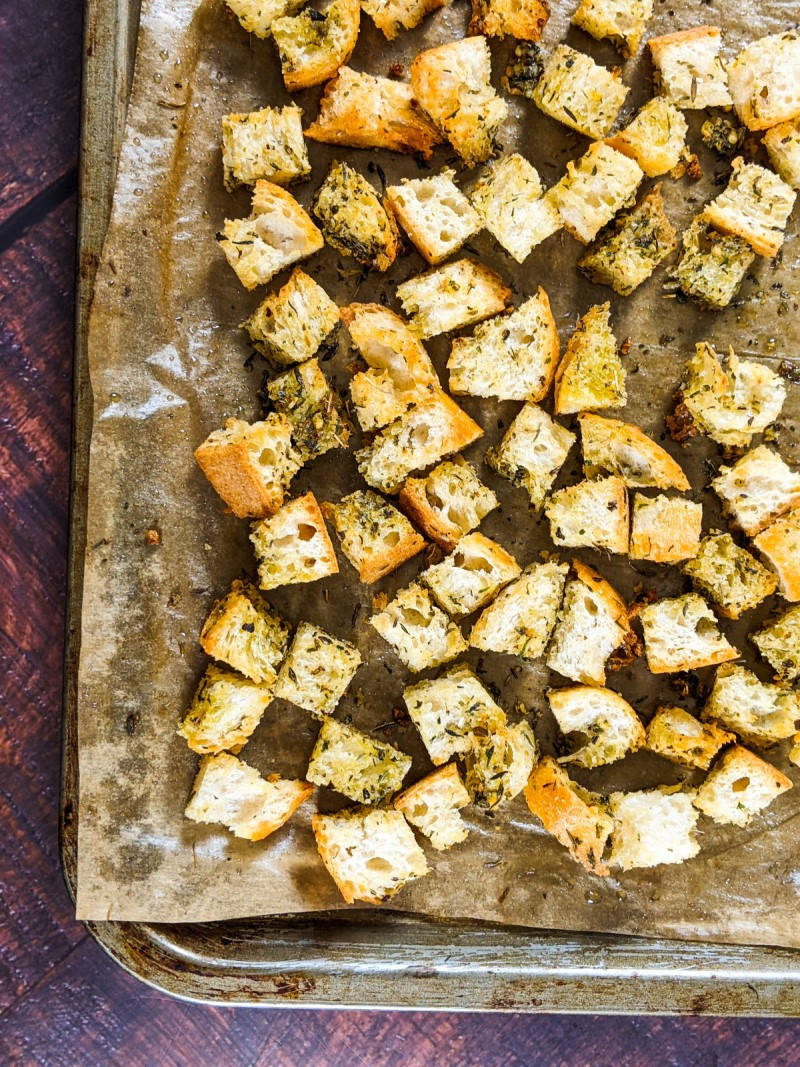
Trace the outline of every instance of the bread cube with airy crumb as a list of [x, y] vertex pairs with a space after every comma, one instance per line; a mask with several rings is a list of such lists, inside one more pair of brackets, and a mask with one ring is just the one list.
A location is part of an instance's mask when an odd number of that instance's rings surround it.
[[377, 904], [397, 893], [406, 883], [429, 873], [426, 858], [404, 816], [398, 811], [363, 807], [328, 815], [317, 813], [312, 818], [312, 827], [320, 856], [346, 903], [351, 904], [355, 901]]
[[386, 271], [395, 260], [400, 247], [399, 236], [393, 213], [384, 206], [370, 182], [346, 162], [333, 162], [325, 180], [315, 195], [311, 209], [321, 225], [325, 240], [340, 254], [354, 257], [360, 264], [379, 271]]
[[472, 466], [460, 456], [441, 463], [424, 478], [408, 478], [400, 491], [398, 499], [401, 507], [424, 533], [446, 551], [451, 551], [462, 537], [480, 524], [484, 517], [498, 506], [498, 500], [493, 491], [481, 482]]
[[300, 622], [288, 655], [280, 671], [274, 693], [275, 697], [286, 700], [317, 716], [331, 714], [348, 687], [361, 661], [361, 655], [356, 646], [323, 630], [310, 622]]
[[199, 641], [207, 655], [229, 666], [254, 682], [268, 684], [274, 683], [277, 673], [286, 653], [291, 627], [267, 602], [252, 583], [235, 580], [228, 594], [216, 602], [202, 628]]
[[654, 97], [643, 106], [631, 122], [622, 130], [608, 138], [606, 143], [636, 161], [647, 177], [658, 177], [668, 173], [679, 164], [686, 147], [687, 122], [678, 108], [663, 97]]
[[704, 599], [695, 592], [678, 597], [661, 599], [645, 607], [640, 613], [648, 668], [654, 674], [688, 671], [738, 658], [739, 653], [719, 630], [717, 619]]
[[778, 796], [792, 787], [792, 782], [776, 768], [745, 748], [737, 745], [726, 751], [699, 788], [694, 800], [695, 807], [718, 823], [746, 827], [751, 821], [753, 816], [768, 807]]
[[210, 664], [206, 669], [178, 731], [193, 751], [203, 754], [227, 751], [238, 753], [250, 738], [272, 698], [272, 684], [256, 683], [230, 670]]
[[574, 130], [596, 140], [606, 137], [630, 90], [622, 83], [619, 69], [611, 71], [595, 62], [591, 57], [564, 44], [558, 44], [546, 61], [543, 72], [534, 91], [533, 100], [542, 112]]
[[661, 786], [653, 789], [630, 792], [614, 792], [609, 798], [609, 811], [613, 821], [612, 846], [608, 861], [610, 866], [628, 870], [685, 862], [698, 854], [700, 847], [695, 835], [698, 816], [693, 807], [692, 793], [679, 791], [676, 787]]
[[555, 545], [573, 547], [588, 547], [606, 550], [613, 553], [626, 554], [628, 550], [629, 530], [629, 509], [627, 488], [622, 478], [613, 475], [605, 478], [588, 479], [560, 490], [551, 495], [545, 504], [545, 513], [549, 519], [551, 537]]
[[776, 574], [780, 595], [785, 599], [792, 602], [800, 601], [800, 508], [795, 508], [769, 525], [753, 539], [753, 543], [762, 557]]
[[768, 156], [773, 167], [786, 184], [795, 190], [800, 190], [800, 117], [791, 121], [782, 123], [767, 130], [763, 140]]
[[525, 798], [529, 809], [541, 822], [545, 830], [555, 838], [587, 872], [606, 876], [609, 870], [602, 859], [612, 827], [612, 821], [605, 810], [600, 796], [586, 790], [570, 779], [566, 771], [551, 756], [545, 756], [533, 769], [525, 789]]
[[286, 284], [276, 292], [268, 295], [242, 325], [247, 330], [252, 344], [259, 352], [279, 364], [288, 365], [305, 361], [313, 357], [338, 324], [340, 316], [339, 308], [320, 285], [299, 268], [295, 268]]
[[372, 19], [387, 40], [393, 40], [403, 30], [413, 29], [429, 14], [448, 4], [450, 0], [363, 0], [362, 8]]
[[303, 464], [333, 449], [347, 447], [353, 427], [343, 410], [342, 405], [316, 359], [310, 359], [292, 368], [268, 383], [266, 392], [274, 408], [288, 419], [291, 426], [292, 443]]
[[654, 79], [658, 92], [681, 109], [704, 109], [710, 107], [726, 107], [732, 104], [726, 68], [719, 56], [721, 44], [721, 30], [717, 27], [703, 25], [647, 40], [654, 66]]
[[800, 116], [800, 35], [795, 28], [787, 31], [762, 37], [752, 42], [740, 51], [729, 68], [728, 79], [731, 98], [739, 119], [751, 130], [764, 130]]
[[748, 551], [737, 545], [730, 534], [717, 534], [703, 538], [693, 559], [684, 564], [683, 570], [690, 578], [695, 588], [711, 600], [726, 618], [737, 619], [745, 612], [754, 608], [775, 591], [778, 579]]
[[679, 465], [668, 452], [649, 437], [636, 425], [589, 413], [579, 415], [584, 468], [587, 477], [591, 477], [602, 471], [618, 475], [631, 488], [653, 487], [663, 489], [673, 488], [682, 491], [690, 488], [689, 481]]
[[281, 507], [291, 480], [300, 468], [301, 460], [291, 440], [291, 425], [284, 415], [272, 413], [263, 420], [250, 424], [240, 419], [228, 419], [224, 428], [213, 431], [195, 451], [195, 459], [208, 480], [225, 503], [238, 518], [260, 518], [271, 515]]
[[725, 510], [735, 524], [749, 536], [754, 536], [783, 514], [800, 504], [800, 475], [791, 470], [779, 454], [764, 445], [760, 445], [748, 452], [730, 467], [723, 466], [711, 485], [721, 500]]
[[302, 0], [226, 0], [227, 6], [247, 32], [259, 38], [264, 39], [269, 37], [273, 21], [281, 16], [293, 14], [302, 6]]
[[676, 706], [660, 706], [647, 726], [645, 748], [675, 763], [692, 768], [707, 770], [718, 753], [724, 746], [735, 740], [735, 735], [712, 722], [701, 722], [684, 709]]
[[638, 163], [602, 142], [595, 142], [581, 158], [567, 163], [567, 172], [551, 190], [558, 211], [564, 226], [573, 237], [585, 244], [593, 240], [599, 232], [620, 210], [633, 204], [636, 192], [644, 176]]
[[713, 228], [702, 214], [695, 218], [682, 236], [682, 253], [676, 268], [676, 277], [681, 291], [704, 308], [721, 309], [730, 305], [755, 258], [755, 254], [746, 240], [738, 236], [721, 233]]
[[460, 540], [451, 554], [441, 562], [429, 567], [421, 573], [420, 578], [429, 588], [439, 605], [452, 616], [464, 616], [482, 607], [495, 597], [498, 591], [521, 572], [516, 560], [501, 545], [478, 532], [473, 532]]
[[457, 626], [433, 601], [427, 589], [416, 582], [406, 588], [399, 591], [386, 607], [371, 617], [368, 621], [391, 647], [409, 671], [416, 672], [439, 666], [452, 660], [466, 650], [467, 644]]
[[786, 225], [796, 200], [796, 192], [774, 172], [755, 163], [748, 163], [740, 156], [732, 162], [732, 171], [727, 187], [703, 209], [702, 217], [718, 231], [740, 237], [748, 243], [756, 254], [767, 257], [775, 257], [783, 243]]
[[319, 786], [327, 786], [354, 801], [365, 803], [377, 803], [399, 790], [412, 762], [411, 757], [386, 742], [376, 740], [360, 730], [330, 717], [324, 717], [306, 772], [308, 780]]
[[664, 494], [648, 497], [641, 493], [634, 494], [629, 551], [629, 558], [661, 563], [674, 563], [695, 557], [698, 552], [702, 530], [702, 505], [679, 497], [671, 497]]
[[763, 657], [772, 667], [779, 678], [786, 682], [793, 683], [800, 680], [800, 605], [790, 608], [755, 633], [750, 635], [750, 639], [756, 646]]
[[552, 194], [545, 192], [537, 171], [530, 162], [518, 153], [513, 153], [491, 164], [472, 189], [470, 196], [484, 226], [498, 242], [517, 262], [522, 263], [537, 245], [561, 228], [562, 223]]
[[470, 645], [481, 649], [514, 655], [531, 662], [543, 655], [555, 626], [565, 587], [568, 565], [553, 560], [528, 566], [520, 576], [500, 591], [494, 601], [484, 610], [475, 623], [470, 634]]
[[266, 107], [253, 112], [229, 114], [222, 118], [222, 153], [225, 188], [231, 191], [242, 185], [252, 185], [259, 179], [269, 180], [279, 185], [289, 184], [309, 176], [311, 170], [301, 124], [302, 109], [294, 105], [283, 107]]
[[598, 40], [609, 39], [622, 53], [625, 57], [631, 57], [638, 51], [647, 23], [652, 13], [653, 4], [652, 0], [582, 0], [570, 21]]
[[574, 434], [555, 421], [541, 408], [529, 401], [519, 412], [499, 444], [487, 451], [486, 460], [497, 472], [517, 486], [526, 490], [534, 508], [539, 509], [543, 506], [546, 495], [559, 473], [576, 439]]
[[340, 67], [348, 62], [357, 42], [360, 24], [360, 0], [331, 0], [323, 11], [308, 7], [295, 16], [284, 16], [272, 21], [272, 35], [278, 50], [284, 83], [290, 93], [319, 84], [334, 76]]
[[471, 802], [456, 764], [452, 762], [434, 771], [407, 789], [394, 800], [394, 808], [402, 813], [408, 822], [428, 838], [432, 846], [438, 850], [445, 850], [465, 840], [468, 835], [468, 829], [458, 811]]
[[289, 584], [311, 582], [338, 572], [338, 563], [321, 511], [314, 495], [309, 492], [303, 496], [293, 499], [272, 516], [253, 524], [250, 536], [256, 555], [260, 588], [266, 590]]
[[711, 693], [703, 709], [703, 718], [720, 723], [738, 734], [746, 743], [765, 748], [793, 736], [800, 713], [800, 697], [790, 688], [761, 682], [755, 673], [740, 665], [730, 664], [718, 669]]
[[342, 550], [350, 563], [358, 570], [360, 580], [367, 584], [378, 581], [420, 552], [425, 547], [425, 541], [413, 528], [408, 520], [400, 511], [374, 492], [362, 489], [344, 497], [337, 503], [323, 503], [323, 513], [339, 535]]
[[561, 764], [571, 762], [583, 767], [591, 768], [612, 763], [645, 744], [645, 730], [633, 708], [617, 692], [601, 687], [582, 685], [561, 689], [550, 689], [547, 694], [551, 710], [562, 733], [566, 735], [577, 733], [588, 741], [569, 755], [560, 759]]
[[431, 177], [411, 179], [405, 178], [397, 185], [389, 186], [386, 191], [387, 200], [401, 226], [419, 252], [430, 265], [438, 264], [463, 246], [467, 240], [481, 229], [481, 220], [467, 198], [454, 182], [455, 172], [448, 167]]
[[556, 414], [569, 414], [585, 410], [624, 406], [627, 402], [626, 373], [620, 358], [616, 340], [610, 325], [610, 303], [590, 307], [576, 327], [556, 371], [554, 391], [554, 410]]
[[490, 809], [505, 801], [511, 800], [524, 789], [538, 756], [537, 744], [530, 724], [524, 720], [513, 725], [502, 726], [491, 732], [476, 732], [465, 758], [466, 768], [465, 785], [474, 803], [479, 807]]
[[423, 339], [460, 329], [503, 311], [512, 292], [493, 270], [472, 259], [464, 258], [448, 263], [410, 279], [397, 286], [396, 295], [411, 323], [412, 330]]
[[203, 756], [193, 787], [193, 792], [184, 815], [194, 822], [206, 824], [223, 824], [237, 837], [252, 841], [262, 840], [285, 824], [294, 812], [313, 793], [313, 786], [305, 781], [282, 779], [276, 776], [265, 780], [256, 769], [228, 753]]
[[550, 14], [549, 0], [472, 0], [472, 13], [469, 25], [469, 34], [484, 34], [490, 37], [503, 37], [508, 35], [518, 40], [539, 41]]

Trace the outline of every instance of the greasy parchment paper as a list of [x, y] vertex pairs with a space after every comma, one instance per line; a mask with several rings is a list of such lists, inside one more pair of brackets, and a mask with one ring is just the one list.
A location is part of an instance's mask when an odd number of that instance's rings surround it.
[[[228, 516], [194, 464], [192, 450], [226, 416], [256, 417], [264, 361], [252, 359], [239, 324], [264, 295], [244, 292], [213, 240], [224, 218], [248, 214], [248, 192], [224, 193], [218, 144], [221, 115], [287, 101], [272, 44], [250, 39], [217, 0], [146, 0], [143, 9], [136, 74], [108, 236], [98, 275], [88, 338], [94, 403], [79, 691], [80, 778], [78, 912], [80, 918], [175, 922], [321, 910], [342, 906], [337, 890], [317, 857], [309, 824], [314, 801], [263, 843], [240, 842], [221, 828], [198, 826], [182, 818], [197, 760], [174, 732], [205, 663], [196, 637], [212, 602], [243, 569], [253, 571], [246, 524]], [[800, 946], [800, 865], [796, 859], [800, 788], [783, 795], [748, 831], [701, 822], [702, 853], [694, 861], [602, 879], [586, 875], [529, 815], [522, 796], [490, 815], [466, 809], [471, 834], [463, 846], [430, 855], [431, 875], [406, 888], [389, 906], [426, 915], [483, 919], [532, 926]], [[584, 282], [574, 267], [581, 248], [564, 234], [550, 239], [518, 268], [484, 232], [469, 247], [513, 284], [517, 303], [541, 282], [549, 292], [563, 341], [589, 304], [610, 298], [617, 337], [630, 336], [628, 418], [659, 436], [672, 391], [696, 339], [775, 361], [795, 355], [798, 339], [797, 303], [791, 277], [798, 253], [795, 221], [778, 262], [757, 261], [738, 306], [714, 316], [663, 294], [664, 269], [626, 300]], [[334, 579], [276, 591], [269, 599], [293, 621], [306, 617], [359, 644], [364, 661], [337, 713], [414, 754], [413, 781], [429, 767], [413, 726], [392, 719], [408, 675], [367, 623], [373, 594], [405, 586], [423, 565], [421, 556], [375, 587], [363, 588], [343, 557]], [[791, 24], [794, 1], [704, 3], [686, 0], [675, 13], [658, 3], [652, 35], [709, 21], [725, 26], [727, 55], [751, 38]], [[242, 755], [263, 773], [303, 776], [317, 727], [305, 712], [276, 700]], [[466, 655], [509, 712], [523, 701], [545, 751], [553, 751], [556, 733], [544, 696], [548, 672], [498, 655]], [[551, 184], [586, 143], [514, 97], [502, 145], [523, 150]], [[464, 33], [468, 16], [462, 0], [388, 46], [366, 17], [351, 66], [382, 74], [422, 49]], [[395, 308], [394, 286], [424, 267], [415, 252], [399, 260], [388, 277], [368, 276], [327, 248], [304, 266], [342, 304], [386, 295]], [[482, 527], [528, 564], [548, 543], [546, 524], [531, 513], [522, 494], [481, 466], [503, 505]], [[347, 156], [376, 183], [421, 173], [414, 159], [383, 153], [334, 151], [310, 143], [313, 178], [293, 190], [306, 206], [333, 158]], [[663, 181], [668, 211], [681, 228], [714, 193], [727, 167], [698, 146], [700, 116], [692, 116], [692, 140], [706, 172], [701, 183]], [[641, 752], [610, 768], [582, 775], [595, 788], [633, 788], [683, 780], [687, 773]], [[685, 588], [679, 572], [586, 554], [627, 598], [642, 586], [670, 595]], [[359, 485], [353, 456], [335, 451], [307, 467], [292, 486], [331, 500]], [[647, 720], [661, 699], [695, 703], [638, 667], [609, 677]], [[480, 466], [485, 448], [498, 439], [519, 405], [463, 400], [487, 433], [466, 455]], [[545, 43], [565, 38], [610, 66], [618, 61], [612, 48], [567, 28], [573, 4], [556, 0]], [[702, 440], [676, 452], [697, 488], [705, 485], [720, 454]], [[649, 62], [643, 55], [625, 65], [625, 80], [633, 87], [622, 119], [650, 95]], [[798, 460], [794, 429], [800, 390], [792, 386], [777, 440], [787, 459]], [[352, 357], [344, 336], [325, 369], [344, 390]], [[752, 663], [744, 635], [764, 613], [725, 628]], [[706, 502], [706, 526], [720, 522], [712, 496], [698, 488], [691, 495]], [[316, 114], [317, 89], [297, 95], [308, 122]], [[450, 346], [440, 337], [429, 346], [441, 372]], [[512, 42], [493, 42], [496, 78]], [[342, 805], [341, 799], [322, 789], [315, 800], [326, 811]], [[578, 469], [574, 454], [559, 481], [575, 480]], [[145, 531], [160, 529], [161, 545], [146, 546]], [[433, 162], [436, 169], [453, 154], [443, 146]], [[779, 751], [769, 757], [798, 779]]]

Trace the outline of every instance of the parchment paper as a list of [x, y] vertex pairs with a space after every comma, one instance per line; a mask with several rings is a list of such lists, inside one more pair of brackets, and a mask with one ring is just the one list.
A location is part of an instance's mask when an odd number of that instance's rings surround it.
[[[259, 844], [238, 841], [222, 828], [199, 826], [182, 818], [197, 760], [175, 731], [205, 663], [196, 638], [211, 604], [243, 569], [254, 570], [245, 524], [227, 514], [191, 458], [194, 447], [228, 416], [258, 417], [257, 392], [266, 364], [250, 355], [240, 323], [265, 295], [242, 289], [213, 239], [224, 218], [249, 213], [248, 191], [223, 192], [218, 125], [223, 114], [287, 101], [272, 44], [250, 39], [217, 0], [145, 0], [137, 66], [108, 237], [97, 280], [89, 342], [94, 407], [79, 697], [80, 775], [78, 914], [81, 918], [175, 922], [319, 910], [342, 906], [338, 893], [317, 856], [309, 826], [312, 809], [341, 807], [343, 799], [323, 789], [284, 828]], [[427, 850], [433, 872], [396, 896], [390, 907], [437, 916], [469, 917], [523, 925], [800, 946], [800, 871], [796, 857], [800, 788], [784, 795], [746, 831], [701, 821], [702, 853], [694, 861], [602, 879], [586, 875], [530, 816], [522, 797], [488, 815], [467, 808], [468, 842], [442, 854]], [[610, 298], [617, 337], [633, 339], [627, 361], [630, 401], [623, 415], [663, 439], [663, 419], [686, 358], [701, 338], [773, 361], [797, 355], [798, 315], [792, 272], [797, 260], [796, 220], [777, 262], [756, 261], [738, 306], [714, 315], [664, 295], [664, 268], [628, 299], [587, 284], [574, 268], [581, 247], [564, 233], [548, 240], [519, 268], [484, 232], [469, 246], [514, 285], [516, 303], [542, 283], [550, 295], [564, 345], [577, 318], [593, 303]], [[376, 587], [364, 588], [342, 556], [337, 578], [270, 593], [270, 600], [294, 622], [306, 617], [359, 644], [364, 661], [337, 713], [414, 754], [410, 783], [430, 768], [413, 726], [392, 721], [409, 676], [367, 623], [373, 594], [406, 585], [424, 563], [414, 560]], [[484, 450], [499, 438], [519, 406], [466, 399], [462, 405], [485, 426], [485, 438], [466, 452], [503, 502], [482, 526], [528, 564], [549, 544], [545, 522], [531, 513], [525, 496], [481, 465]], [[710, 21], [725, 26], [728, 56], [748, 39], [792, 24], [794, 1], [705, 3], [689, 0], [670, 11], [660, 2], [648, 30], [653, 35]], [[317, 727], [305, 712], [276, 700], [242, 754], [263, 773], [303, 776]], [[517, 96], [501, 139], [506, 149], [522, 149], [550, 185], [587, 144]], [[545, 751], [552, 751], [557, 735], [544, 696], [548, 673], [505, 656], [466, 654], [507, 710], [524, 701]], [[464, 34], [468, 16], [464, 0], [387, 46], [366, 16], [351, 66], [381, 75], [423, 48]], [[395, 308], [394, 285], [424, 268], [411, 252], [386, 275], [363, 277], [356, 264], [327, 249], [304, 265], [342, 304], [386, 294]], [[387, 153], [337, 151], [310, 143], [313, 178], [293, 190], [306, 206], [333, 158], [349, 158], [376, 183], [421, 173], [414, 159]], [[727, 165], [702, 149], [694, 114], [691, 143], [700, 154], [705, 175], [701, 183], [663, 181], [668, 213], [681, 229], [725, 180]], [[688, 777], [655, 757], [641, 752], [611, 767], [580, 776], [595, 788], [635, 788]], [[685, 587], [678, 571], [580, 553], [630, 597], [642, 587], [673, 595]], [[292, 488], [332, 500], [359, 484], [352, 454], [334, 451], [303, 470]], [[609, 677], [647, 720], [659, 701], [680, 699], [667, 678], [654, 678], [639, 667]], [[619, 61], [614, 49], [567, 28], [573, 4], [555, 0], [545, 42], [565, 39], [610, 66]], [[706, 484], [720, 453], [702, 439], [673, 449], [697, 488]], [[651, 95], [649, 61], [643, 55], [625, 65], [625, 80], [633, 86], [622, 120]], [[778, 442], [788, 460], [798, 460], [794, 431], [799, 389], [792, 387]], [[325, 368], [344, 392], [352, 357], [345, 339]], [[763, 611], [725, 629], [743, 650]], [[308, 123], [315, 117], [319, 88], [297, 95]], [[495, 77], [498, 81], [512, 42], [493, 42]], [[706, 527], [720, 523], [712, 496], [697, 489], [691, 495], [706, 502]], [[429, 347], [442, 372], [450, 342], [439, 337]], [[577, 480], [574, 454], [559, 483]], [[151, 527], [162, 532], [158, 548], [144, 542]], [[445, 146], [436, 153], [434, 170], [454, 154]], [[769, 757], [799, 780], [779, 751]]]

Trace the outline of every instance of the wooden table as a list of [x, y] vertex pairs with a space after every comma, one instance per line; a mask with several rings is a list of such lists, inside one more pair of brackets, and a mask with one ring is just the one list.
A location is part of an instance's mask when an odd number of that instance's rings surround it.
[[794, 1064], [800, 1060], [800, 1022], [786, 1021], [353, 1012], [267, 1011], [210, 1008], [176, 1002], [138, 983], [105, 957], [74, 918], [59, 868], [56, 830], [60, 750], [60, 712], [67, 528], [81, 16], [81, 0], [17, 0], [0, 10], [0, 389], [0, 510], [4, 533], [0, 546], [0, 823], [3, 837], [0, 846], [0, 1062], [49, 1064], [205, 1064], [211, 1067], [244, 1064], [422, 1065], [435, 1059], [451, 1065], [667, 1064]]

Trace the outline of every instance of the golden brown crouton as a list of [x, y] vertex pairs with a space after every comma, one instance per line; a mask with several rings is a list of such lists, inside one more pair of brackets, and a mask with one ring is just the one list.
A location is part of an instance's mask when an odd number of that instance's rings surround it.
[[318, 84], [334, 76], [339, 68], [348, 61], [355, 47], [359, 32], [361, 7], [358, 0], [331, 0], [323, 13], [309, 6], [295, 16], [286, 16], [273, 21], [272, 34], [278, 49], [284, 81], [288, 91], [293, 92]]

